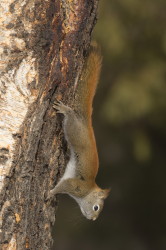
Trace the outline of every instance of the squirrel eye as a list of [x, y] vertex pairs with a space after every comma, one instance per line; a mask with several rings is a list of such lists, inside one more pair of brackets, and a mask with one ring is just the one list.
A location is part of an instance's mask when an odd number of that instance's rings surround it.
[[99, 205], [94, 205], [93, 208], [94, 211], [98, 211], [99, 209]]

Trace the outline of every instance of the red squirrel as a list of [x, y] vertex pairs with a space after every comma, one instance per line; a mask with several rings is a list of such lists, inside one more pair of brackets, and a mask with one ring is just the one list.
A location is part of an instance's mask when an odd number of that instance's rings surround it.
[[97, 44], [93, 43], [90, 48], [89, 54], [85, 62], [78, 85], [76, 93], [76, 106], [75, 111], [71, 108], [58, 101], [55, 102], [53, 107], [60, 113], [64, 115], [64, 122], [63, 126], [65, 137], [69, 146], [70, 152], [70, 158], [64, 174], [56, 186], [50, 191], [49, 198], [53, 198], [57, 193], [64, 193], [69, 195], [77, 201], [83, 214], [87, 219], [96, 220], [102, 209], [104, 204], [104, 199], [108, 196], [110, 189], [103, 189], [99, 188], [95, 181], [98, 170], [99, 164], [98, 156], [92, 123], [91, 114], [92, 116], [92, 104], [100, 74], [102, 57], [99, 50]]

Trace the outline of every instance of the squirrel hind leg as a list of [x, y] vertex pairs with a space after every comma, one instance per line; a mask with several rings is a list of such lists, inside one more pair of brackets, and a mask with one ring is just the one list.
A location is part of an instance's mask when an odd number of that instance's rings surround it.
[[65, 114], [70, 111], [71, 111], [71, 108], [65, 105], [60, 101], [59, 102], [58, 100], [54, 102], [53, 106], [54, 110], [55, 108], [58, 114], [59, 113]]

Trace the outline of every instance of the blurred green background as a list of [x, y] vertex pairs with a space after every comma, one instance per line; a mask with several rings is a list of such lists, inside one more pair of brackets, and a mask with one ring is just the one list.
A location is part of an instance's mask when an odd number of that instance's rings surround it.
[[94, 104], [94, 125], [100, 160], [100, 170], [98, 175], [97, 182], [101, 187], [111, 187], [112, 191], [105, 203], [104, 209], [97, 221], [93, 222], [84, 219], [75, 201], [67, 196], [60, 196], [60, 202], [55, 227], [55, 243], [53, 249], [62, 250], [166, 250], [166, 244], [166, 0], [101, 0], [99, 8], [99, 19], [95, 28], [94, 37], [101, 46], [103, 54], [103, 65], [101, 78]]

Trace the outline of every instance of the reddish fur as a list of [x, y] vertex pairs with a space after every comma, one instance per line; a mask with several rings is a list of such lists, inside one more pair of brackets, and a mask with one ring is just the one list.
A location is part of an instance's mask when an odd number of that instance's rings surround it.
[[92, 121], [91, 117], [92, 113], [92, 106], [93, 100], [96, 90], [100, 74], [101, 68], [102, 56], [101, 58], [100, 50], [96, 43], [92, 43], [91, 46], [89, 54], [85, 62], [83, 69], [78, 86], [77, 93], [78, 93], [77, 98], [78, 98], [77, 102], [76, 102], [78, 106], [76, 107], [83, 116], [86, 119], [89, 133], [88, 137], [90, 142], [90, 147], [88, 150], [86, 157], [88, 164], [87, 168], [89, 173], [90, 171], [90, 175], [94, 180], [96, 176], [97, 175], [99, 163], [97, 150], [95, 138], [93, 129], [92, 125]]
[[82, 112], [84, 117], [88, 117], [87, 118], [91, 125], [92, 105], [93, 99], [95, 94], [100, 74], [101, 68], [102, 56], [101, 58], [100, 50], [97, 45], [96, 43], [92, 43], [90, 51], [89, 54], [85, 62], [78, 87], [77, 94], [78, 92], [78, 99], [79, 99], [77, 103], [79, 104], [78, 107]]

